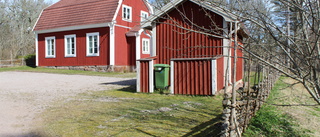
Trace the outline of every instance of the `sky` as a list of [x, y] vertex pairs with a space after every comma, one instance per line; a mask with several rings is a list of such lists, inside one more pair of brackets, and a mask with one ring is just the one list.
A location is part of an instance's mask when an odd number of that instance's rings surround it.
[[55, 3], [59, 1], [60, 0], [45, 0], [45, 2], [50, 2]]
[[[52, 2], [52, 3], [55, 3], [58, 2], [59, 0], [45, 0], [46, 2]], [[150, 0], [149, 0], [150, 1]], [[152, 0], [151, 0], [152, 1]]]

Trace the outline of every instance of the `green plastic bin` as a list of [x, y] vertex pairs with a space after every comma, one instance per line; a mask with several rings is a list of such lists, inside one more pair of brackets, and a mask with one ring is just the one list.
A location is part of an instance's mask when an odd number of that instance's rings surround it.
[[155, 88], [158, 89], [167, 89], [169, 85], [169, 71], [170, 65], [166, 64], [156, 64], [154, 65], [155, 81]]

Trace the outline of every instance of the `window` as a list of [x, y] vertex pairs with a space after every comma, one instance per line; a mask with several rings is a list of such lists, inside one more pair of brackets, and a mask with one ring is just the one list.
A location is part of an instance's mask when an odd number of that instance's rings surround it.
[[66, 35], [65, 38], [65, 57], [76, 57], [76, 35]]
[[45, 46], [46, 58], [55, 58], [55, 37], [46, 37], [45, 40]]
[[87, 33], [87, 41], [86, 39], [87, 43], [86, 45], [87, 49], [87, 56], [99, 56], [99, 34], [98, 32], [96, 33]]
[[123, 20], [128, 21], [130, 21], [131, 23], [132, 17], [132, 7], [131, 7], [124, 5], [123, 4], [122, 11], [123, 15], [122, 16]]
[[148, 12], [142, 11], [141, 12], [141, 22], [145, 21], [148, 17]]
[[142, 54], [150, 54], [150, 47], [149, 49], [150, 45], [150, 40], [145, 38], [143, 38], [142, 41]]

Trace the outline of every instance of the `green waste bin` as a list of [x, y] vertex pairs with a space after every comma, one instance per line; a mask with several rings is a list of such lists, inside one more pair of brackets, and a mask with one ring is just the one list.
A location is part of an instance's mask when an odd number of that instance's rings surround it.
[[169, 71], [170, 65], [166, 64], [156, 64], [154, 65], [155, 81], [155, 88], [158, 89], [167, 89], [169, 85]]

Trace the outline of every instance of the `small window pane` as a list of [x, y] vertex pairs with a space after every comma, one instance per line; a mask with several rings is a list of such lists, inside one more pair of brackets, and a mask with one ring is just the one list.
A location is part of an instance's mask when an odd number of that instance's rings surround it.
[[123, 5], [122, 11], [123, 13], [122, 18], [124, 19], [122, 20], [131, 21], [132, 16], [131, 18], [132, 10], [131, 12], [132, 8], [131, 7]]
[[87, 36], [87, 51], [88, 49], [87, 54], [89, 56], [99, 56], [99, 33], [88, 33]]

